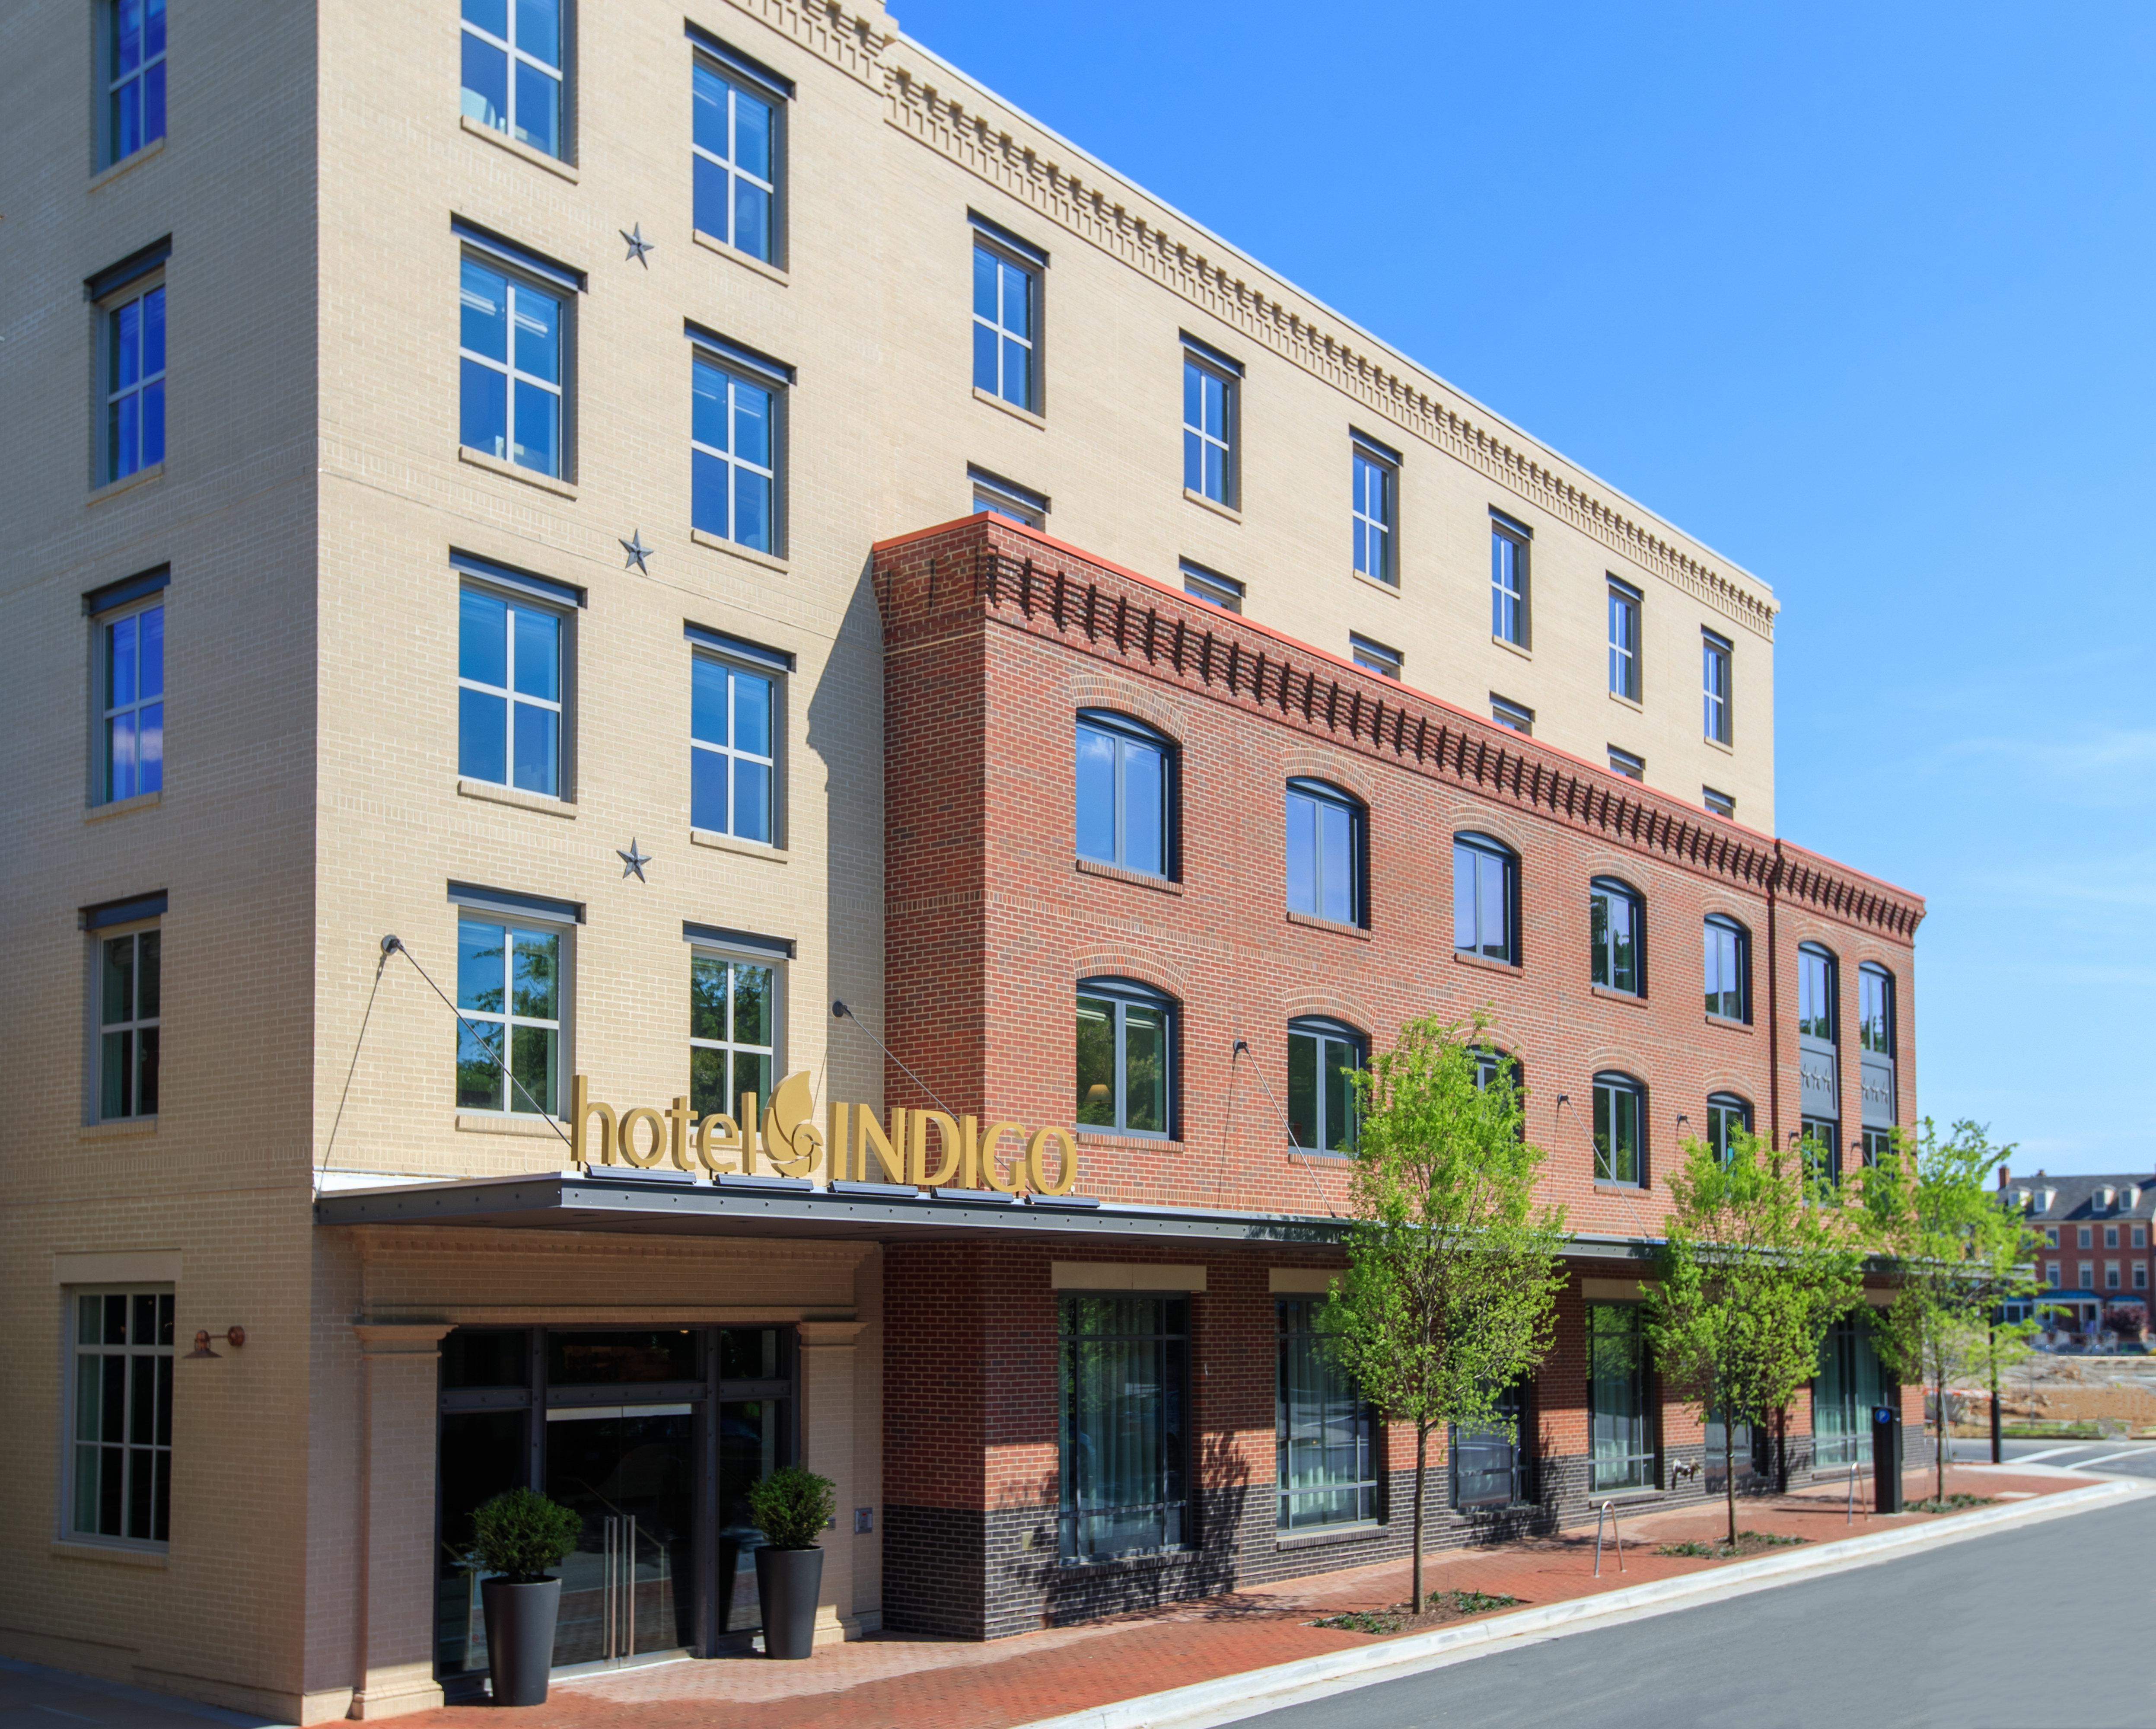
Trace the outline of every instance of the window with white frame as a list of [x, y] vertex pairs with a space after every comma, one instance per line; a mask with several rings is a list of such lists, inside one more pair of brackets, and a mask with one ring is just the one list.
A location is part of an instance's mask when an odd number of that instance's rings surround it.
[[566, 934], [558, 928], [466, 911], [459, 917], [458, 930], [456, 1107], [462, 1112], [558, 1115], [564, 1013], [562, 965]]
[[1702, 786], [1702, 805], [1709, 813], [1720, 818], [1734, 820], [1736, 804], [1734, 796], [1710, 786]]
[[1491, 717], [1497, 724], [1529, 737], [1533, 736], [1535, 713], [1532, 708], [1493, 692], [1491, 697]]
[[2148, 1289], [2148, 1266], [2146, 1261], [2133, 1263], [2133, 1284], [2136, 1290], [2143, 1290]]
[[1404, 671], [1404, 657], [1400, 651], [1351, 631], [1349, 643], [1353, 663], [1363, 669], [1396, 681], [1401, 679]]
[[1644, 759], [1636, 754], [1610, 744], [1608, 748], [1608, 763], [1612, 773], [1636, 781], [1644, 780]]
[[166, 131], [167, 20], [165, 0], [105, 0], [103, 20], [105, 121], [100, 155], [103, 166], [119, 162], [163, 137]]
[[162, 1548], [169, 1541], [175, 1294], [170, 1286], [133, 1286], [122, 1289], [70, 1291], [64, 1535], [71, 1539]]
[[1629, 702], [1640, 702], [1642, 692], [1641, 641], [1642, 591], [1613, 577], [1608, 581], [1608, 682], [1610, 693]]
[[2046, 1282], [2048, 1287], [2055, 1289], [2061, 1287], [2061, 1263], [2055, 1261], [2046, 1262]]
[[459, 594], [459, 774], [462, 777], [556, 797], [562, 795], [563, 619], [559, 613], [530, 601], [467, 584]]
[[1029, 412], [1039, 411], [1038, 340], [1041, 271], [1034, 258], [977, 230], [973, 250], [973, 383], [976, 389]]
[[1352, 512], [1353, 569], [1357, 573], [1394, 586], [1399, 580], [1394, 550], [1397, 526], [1399, 459], [1397, 455], [1358, 437], [1352, 440]]
[[780, 93], [719, 66], [701, 53], [692, 60], [693, 222], [696, 230], [765, 263], [776, 263], [781, 99]]
[[967, 472], [971, 488], [972, 509], [976, 513], [985, 511], [1040, 531], [1045, 529], [1050, 507], [1049, 497], [969, 463]]
[[1240, 614], [1244, 609], [1246, 586], [1240, 581], [1186, 558], [1178, 564], [1185, 593], [1229, 612]]
[[778, 445], [776, 422], [778, 394], [776, 380], [752, 374], [746, 368], [725, 364], [718, 356], [699, 347], [692, 362], [691, 490], [692, 527], [706, 533], [767, 553], [777, 553]]
[[164, 461], [166, 435], [166, 288], [162, 281], [147, 287], [133, 286], [102, 305], [101, 318], [104, 358], [102, 400], [101, 480], [109, 482], [157, 466]]
[[775, 841], [775, 677], [699, 651], [691, 661], [691, 825], [696, 829], [768, 845]]
[[1702, 630], [1702, 689], [1704, 737], [1725, 746], [1732, 744], [1732, 692], [1733, 645], [1727, 640], [1710, 630]]
[[548, 156], [563, 157], [564, 8], [570, 0], [462, 0], [461, 60], [462, 64], [461, 113], [470, 120]]
[[459, 292], [460, 443], [466, 448], [557, 478], [563, 474], [565, 306], [562, 297], [486, 260], [467, 255], [461, 261]]
[[1529, 578], [1532, 531], [1523, 525], [1492, 510], [1491, 516], [1491, 532], [1492, 634], [1498, 641], [1525, 649], [1530, 646]]
[[1188, 491], [1229, 507], [1235, 505], [1239, 491], [1236, 453], [1236, 427], [1240, 369], [1207, 352], [1189, 345], [1187, 338], [1183, 360], [1183, 485]]
[[774, 965], [699, 950], [691, 955], [690, 1043], [690, 1106], [699, 1117], [716, 1114], [735, 1117], [745, 1093], [767, 1103], [772, 1093], [776, 1064], [778, 1018], [778, 970]]
[[2078, 1289], [2093, 1290], [2095, 1287], [2094, 1268], [2096, 1264], [2092, 1262], [2078, 1263]]
[[97, 1029], [97, 1119], [108, 1121], [156, 1117], [159, 1109], [162, 1012], [162, 932], [155, 924], [116, 934], [99, 934], [96, 971]]
[[165, 733], [165, 610], [162, 593], [154, 599], [100, 615], [95, 620], [100, 718], [95, 803], [110, 803], [162, 790]]

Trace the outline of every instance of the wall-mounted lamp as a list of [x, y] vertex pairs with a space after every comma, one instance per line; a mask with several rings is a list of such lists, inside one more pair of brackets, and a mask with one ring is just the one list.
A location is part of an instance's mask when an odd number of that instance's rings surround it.
[[1562, 1109], [1568, 1102], [1568, 1094], [1561, 1093], [1556, 1098], [1556, 1109]]
[[244, 1346], [246, 1335], [244, 1327], [234, 1325], [222, 1334], [213, 1335], [207, 1330], [198, 1330], [195, 1336], [195, 1349], [188, 1354], [189, 1360], [221, 1358], [223, 1355], [211, 1348], [213, 1337], [222, 1339], [232, 1348], [238, 1349]]
[[1677, 1124], [1681, 1125], [1688, 1124], [1689, 1120], [1688, 1114], [1682, 1113], [1679, 1113], [1676, 1119]]

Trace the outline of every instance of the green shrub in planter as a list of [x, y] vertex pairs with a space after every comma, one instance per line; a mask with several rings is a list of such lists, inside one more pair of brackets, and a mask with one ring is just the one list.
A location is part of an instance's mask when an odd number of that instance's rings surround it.
[[573, 1510], [526, 1486], [504, 1492], [480, 1506], [474, 1513], [474, 1556], [483, 1572], [503, 1576], [514, 1583], [536, 1583], [574, 1549], [582, 1530], [582, 1517]]
[[812, 1550], [834, 1512], [834, 1483], [798, 1465], [778, 1469], [753, 1485], [747, 1493], [751, 1522], [762, 1532], [769, 1546], [778, 1550]]

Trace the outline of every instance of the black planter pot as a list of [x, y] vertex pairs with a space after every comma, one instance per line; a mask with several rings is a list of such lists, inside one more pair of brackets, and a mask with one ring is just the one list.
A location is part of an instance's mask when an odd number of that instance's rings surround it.
[[516, 1583], [502, 1577], [483, 1580], [480, 1587], [490, 1665], [491, 1697], [495, 1705], [514, 1706], [541, 1705], [547, 1701], [562, 1582], [557, 1577], [529, 1583]]
[[755, 1550], [766, 1655], [779, 1659], [806, 1659], [810, 1655], [824, 1557], [822, 1549], [780, 1550], [766, 1546]]

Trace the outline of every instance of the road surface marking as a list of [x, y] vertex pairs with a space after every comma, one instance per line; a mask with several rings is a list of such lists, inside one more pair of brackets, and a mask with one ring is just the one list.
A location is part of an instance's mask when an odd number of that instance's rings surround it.
[[2128, 1457], [2156, 1451], [2156, 1445], [2130, 1448], [2096, 1459], [2080, 1461], [2075, 1469], [2087, 1469]]

